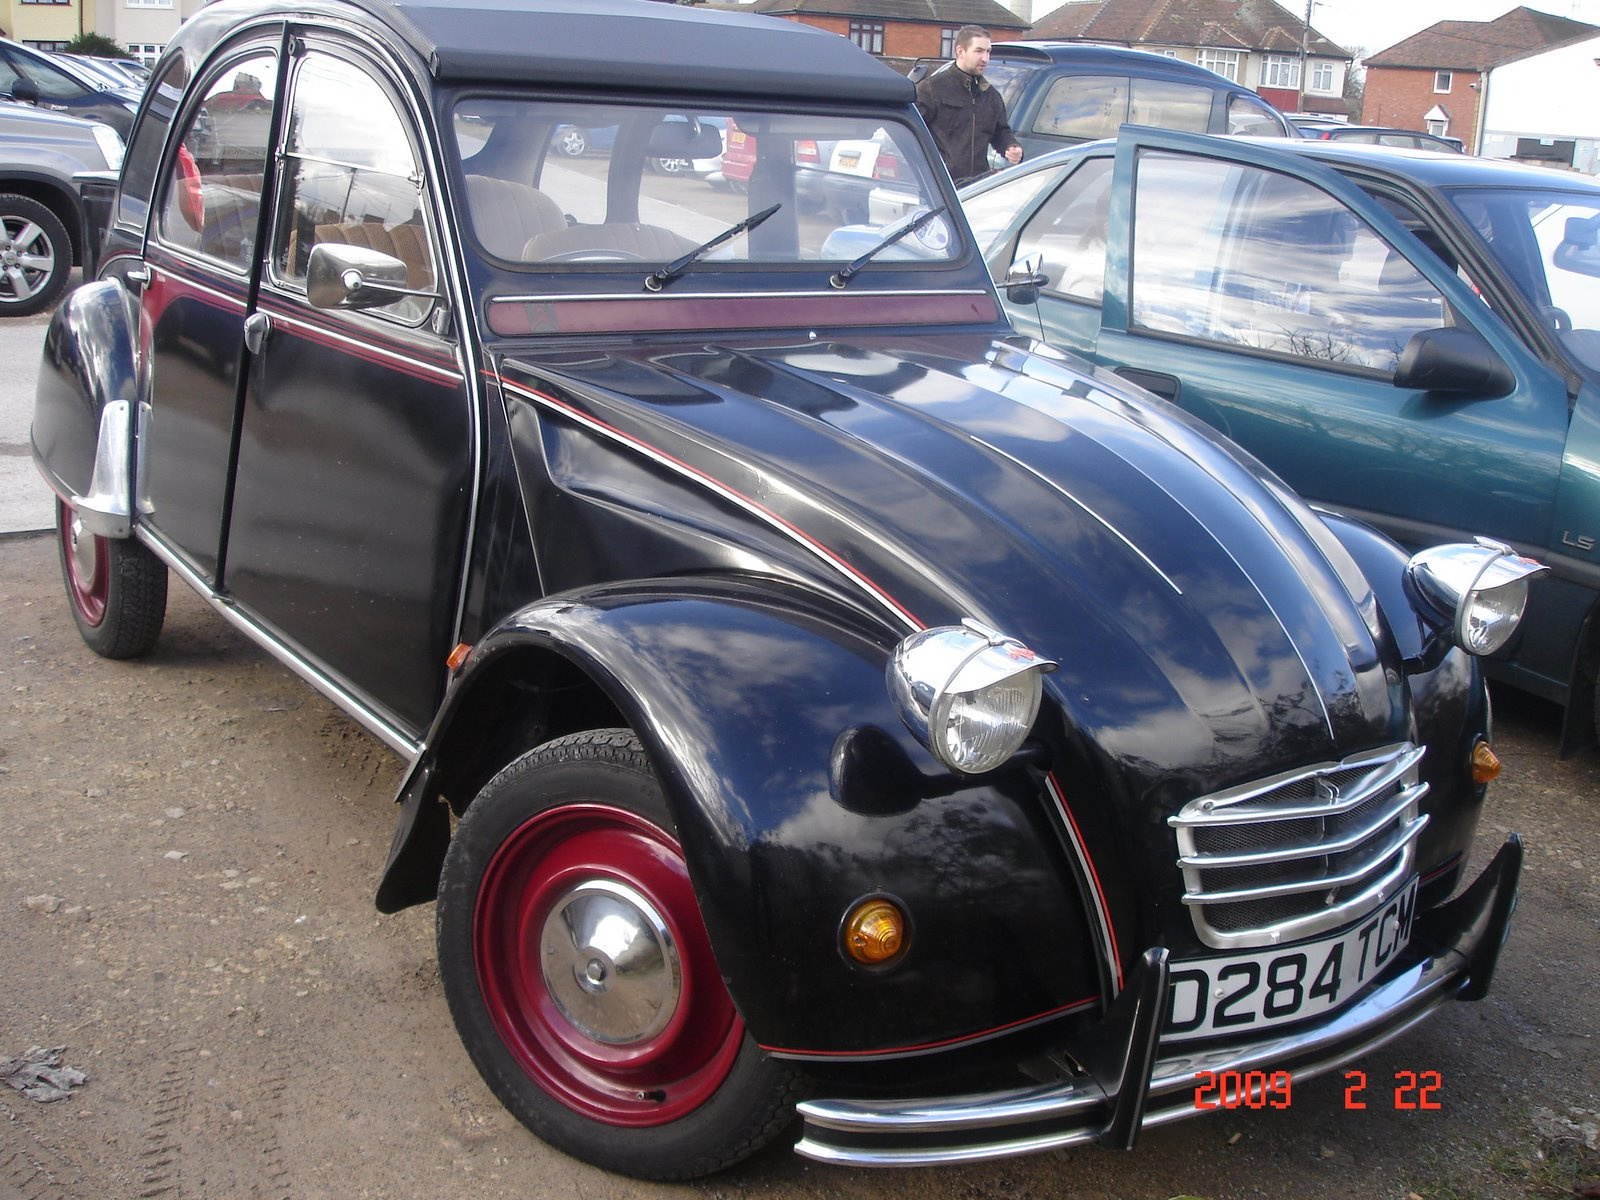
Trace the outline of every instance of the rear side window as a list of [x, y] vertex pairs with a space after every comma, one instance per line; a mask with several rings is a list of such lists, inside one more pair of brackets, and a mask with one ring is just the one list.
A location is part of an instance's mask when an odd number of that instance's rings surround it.
[[180, 54], [170, 59], [149, 88], [147, 101], [128, 147], [118, 200], [118, 221], [135, 226], [143, 226], [155, 183], [160, 154], [172, 119], [188, 81], [187, 59]]
[[1233, 135], [1271, 137], [1288, 136], [1283, 119], [1267, 102], [1253, 95], [1235, 94], [1228, 99], [1228, 134]]
[[1116, 135], [1121, 124], [1130, 123], [1193, 132], [1204, 132], [1209, 129], [1214, 92], [1207, 87], [1167, 80], [1133, 77], [1073, 74], [1060, 76], [1050, 87], [1031, 132], [1071, 140], [1089, 140]]

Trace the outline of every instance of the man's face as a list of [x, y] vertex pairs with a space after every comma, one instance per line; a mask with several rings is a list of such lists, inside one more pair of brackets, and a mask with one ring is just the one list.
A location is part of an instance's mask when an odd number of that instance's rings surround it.
[[958, 45], [956, 49], [955, 62], [957, 68], [971, 75], [980, 76], [984, 74], [990, 58], [991, 40], [987, 38], [976, 38], [966, 47]]

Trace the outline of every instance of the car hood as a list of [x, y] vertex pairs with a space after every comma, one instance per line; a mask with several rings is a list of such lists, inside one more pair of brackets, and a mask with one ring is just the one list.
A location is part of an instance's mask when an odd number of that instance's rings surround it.
[[[538, 441], [553, 480], [578, 507], [628, 514], [627, 536], [671, 541], [661, 572], [740, 568], [800, 577], [877, 613], [892, 636], [972, 616], [1061, 664], [1045, 685], [1070, 726], [1153, 780], [1183, 772], [1188, 791], [1407, 737], [1397, 658], [1368, 582], [1328, 528], [1263, 467], [1178, 410], [1082, 362], [971, 337], [723, 345], [576, 355], [518, 355], [499, 364], [514, 431]], [[600, 567], [593, 579], [546, 579], [553, 589], [603, 581]]]

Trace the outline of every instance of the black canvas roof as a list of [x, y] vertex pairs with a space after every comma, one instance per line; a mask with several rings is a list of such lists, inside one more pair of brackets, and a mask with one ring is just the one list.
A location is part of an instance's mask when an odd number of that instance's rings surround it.
[[390, 25], [409, 40], [439, 81], [550, 84], [634, 90], [703, 90], [759, 95], [783, 94], [796, 98], [908, 103], [914, 94], [910, 82], [841, 36], [788, 21], [646, 0], [349, 0]]

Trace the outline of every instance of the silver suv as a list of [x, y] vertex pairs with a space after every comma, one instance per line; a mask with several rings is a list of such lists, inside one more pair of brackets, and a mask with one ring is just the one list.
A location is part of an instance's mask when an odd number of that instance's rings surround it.
[[88, 249], [83, 229], [80, 187], [73, 177], [82, 172], [119, 170], [124, 148], [121, 137], [110, 126], [14, 103], [0, 101], [0, 316], [23, 316], [49, 307], [66, 287], [74, 263], [85, 259]]

